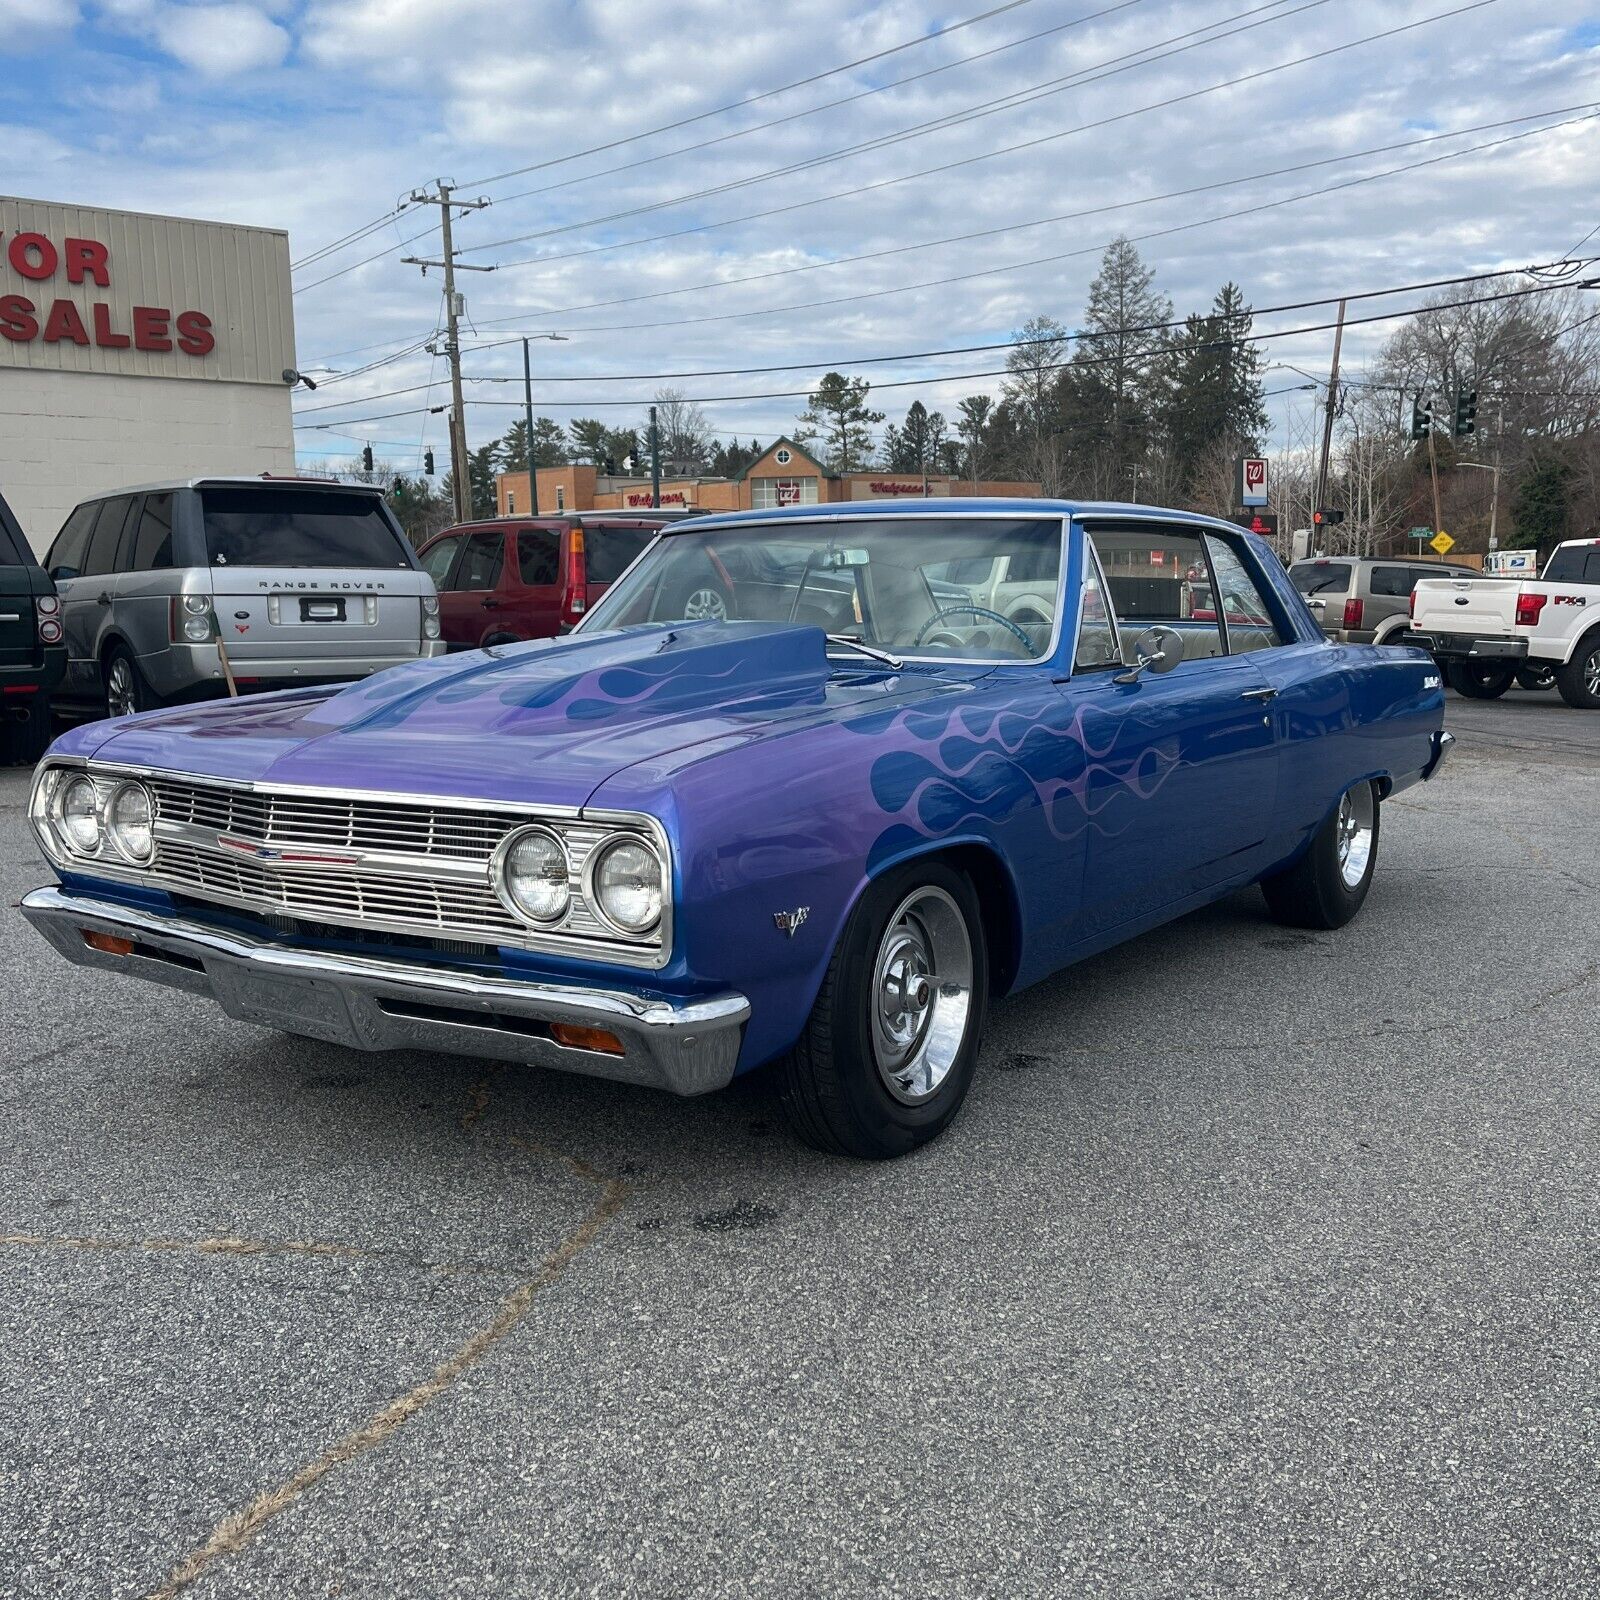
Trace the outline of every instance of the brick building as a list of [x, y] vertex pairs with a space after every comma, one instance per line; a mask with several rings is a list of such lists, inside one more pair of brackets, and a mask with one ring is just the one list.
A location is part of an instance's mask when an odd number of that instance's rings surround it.
[[[1023, 482], [977, 482], [946, 475], [911, 475], [875, 469], [832, 476], [801, 443], [783, 437], [735, 478], [662, 478], [661, 505], [667, 508], [691, 508], [706, 512], [928, 496], [1036, 496], [1042, 492], [1040, 484]], [[652, 492], [649, 478], [605, 476], [589, 464], [538, 468], [539, 513], [594, 510], [647, 511], [652, 507]], [[527, 472], [501, 474], [496, 482], [497, 513], [503, 516], [532, 514]]]

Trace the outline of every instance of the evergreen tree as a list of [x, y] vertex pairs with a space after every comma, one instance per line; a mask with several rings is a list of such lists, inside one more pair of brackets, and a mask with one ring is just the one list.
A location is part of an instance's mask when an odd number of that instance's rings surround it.
[[1002, 384], [1003, 404], [1010, 407], [1009, 425], [1013, 430], [1026, 477], [1039, 480], [1046, 495], [1060, 495], [1064, 485], [1064, 451], [1062, 442], [1061, 373], [1068, 341], [1067, 329], [1053, 319], [1036, 315], [1013, 334], [1013, 346], [1006, 357], [1007, 376]]
[[957, 425], [957, 430], [964, 452], [964, 472], [975, 484], [983, 474], [988, 436], [993, 419], [994, 405], [993, 398], [984, 393], [964, 398], [959, 404], [960, 419]]
[[1169, 348], [1165, 389], [1157, 409], [1179, 479], [1188, 484], [1202, 458], [1225, 450], [1235, 454], [1255, 454], [1268, 425], [1262, 393], [1260, 348], [1247, 341], [1254, 319], [1237, 286], [1229, 282], [1218, 293], [1208, 314], [1190, 315]]
[[1560, 541], [1567, 534], [1572, 468], [1555, 454], [1542, 452], [1534, 457], [1514, 493], [1511, 505], [1514, 535], [1507, 543], [1512, 548], [1542, 547]]
[[[535, 462], [540, 467], [562, 465], [568, 461], [568, 445], [565, 432], [557, 421], [545, 415], [534, 418]], [[522, 472], [527, 470], [526, 419], [517, 419], [497, 446], [501, 472]]]
[[873, 411], [866, 405], [871, 386], [864, 378], [847, 378], [838, 372], [828, 372], [810, 395], [808, 408], [800, 417], [796, 436], [799, 443], [821, 438], [824, 463], [830, 473], [846, 473], [864, 466], [870, 461], [873, 449], [871, 425], [884, 419], [884, 413]]

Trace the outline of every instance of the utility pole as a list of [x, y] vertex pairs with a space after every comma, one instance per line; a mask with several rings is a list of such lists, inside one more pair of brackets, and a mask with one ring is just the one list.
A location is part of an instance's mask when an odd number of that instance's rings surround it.
[[536, 517], [539, 513], [532, 407], [530, 341], [525, 336], [522, 341], [524, 360], [524, 385], [526, 444], [530, 492], [530, 514]]
[[1329, 385], [1324, 423], [1321, 457], [1317, 481], [1316, 497], [1313, 512], [1326, 508], [1326, 495], [1330, 466], [1332, 432], [1337, 405], [1341, 347], [1346, 308], [1346, 300], [1340, 299], [1338, 306]]
[[410, 202], [440, 206], [442, 239], [442, 260], [402, 257], [404, 263], [418, 265], [425, 275], [430, 266], [443, 268], [447, 335], [444, 351], [450, 371], [452, 398], [450, 421], [450, 445], [454, 514], [457, 522], [470, 520], [472, 508], [460, 362], [459, 319], [464, 303], [455, 290], [455, 271], [493, 271], [493, 266], [456, 265], [452, 234], [453, 209], [478, 210], [492, 203], [488, 198], [465, 201], [453, 199], [454, 187], [441, 178], [435, 181], [436, 194], [413, 190]]
[[649, 446], [651, 462], [652, 496], [652, 507], [656, 509], [660, 507], [660, 491], [661, 471], [656, 406], [652, 405], [649, 409]]

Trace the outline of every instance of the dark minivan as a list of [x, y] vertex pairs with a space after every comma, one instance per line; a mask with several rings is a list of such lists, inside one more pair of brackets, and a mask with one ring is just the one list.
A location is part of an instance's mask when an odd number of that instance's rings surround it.
[[608, 587], [656, 537], [665, 518], [578, 516], [508, 517], [450, 527], [419, 547], [418, 561], [438, 587], [442, 636], [452, 652], [557, 635], [575, 625]]
[[64, 673], [66, 661], [60, 605], [54, 585], [42, 569], [4, 498], [0, 495], [0, 762], [35, 761], [50, 741], [49, 695]]

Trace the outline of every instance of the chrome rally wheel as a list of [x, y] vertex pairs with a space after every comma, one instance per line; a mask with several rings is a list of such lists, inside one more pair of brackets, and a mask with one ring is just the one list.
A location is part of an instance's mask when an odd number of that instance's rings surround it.
[[1284, 925], [1329, 930], [1343, 926], [1358, 913], [1370, 888], [1376, 864], [1380, 825], [1377, 786], [1368, 779], [1350, 786], [1293, 863], [1263, 877], [1260, 882], [1271, 916]]
[[1361, 783], [1349, 790], [1341, 797], [1337, 815], [1337, 856], [1340, 874], [1346, 888], [1352, 890], [1360, 886], [1367, 876], [1376, 835], [1376, 804], [1372, 783]]
[[871, 983], [871, 1028], [874, 1063], [885, 1086], [898, 1101], [913, 1106], [927, 1101], [943, 1085], [965, 1041], [972, 1010], [973, 978], [972, 944], [961, 912], [947, 891], [926, 886], [911, 893], [896, 910], [880, 942]]
[[127, 656], [118, 651], [111, 659], [106, 673], [106, 695], [108, 714], [113, 717], [131, 715], [140, 709], [133, 664]]

